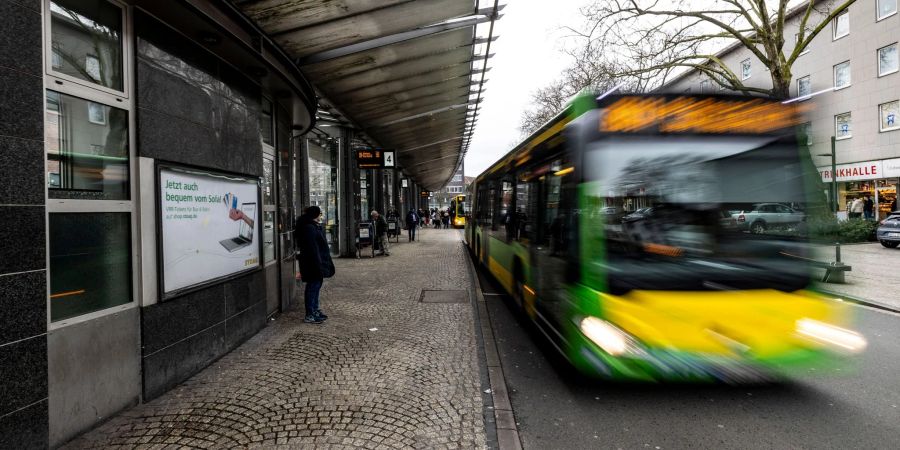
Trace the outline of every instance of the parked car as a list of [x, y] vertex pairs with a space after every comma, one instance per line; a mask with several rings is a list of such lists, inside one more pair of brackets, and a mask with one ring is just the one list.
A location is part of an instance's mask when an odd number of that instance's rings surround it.
[[884, 247], [891, 248], [896, 248], [900, 243], [900, 212], [891, 212], [889, 216], [880, 222], [876, 232], [876, 238]]
[[743, 230], [747, 230], [753, 233], [764, 233], [767, 229], [778, 228], [786, 228], [797, 225], [805, 221], [805, 213], [793, 209], [788, 206], [777, 203], [760, 203], [754, 205], [748, 212], [747, 210], [734, 213], [732, 216], [736, 221], [738, 229]]

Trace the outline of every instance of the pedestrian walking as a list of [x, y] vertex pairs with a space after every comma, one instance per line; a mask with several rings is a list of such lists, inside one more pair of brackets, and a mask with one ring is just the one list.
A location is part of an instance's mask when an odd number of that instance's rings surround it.
[[447, 209], [442, 212], [442, 216], [443, 228], [445, 229], [449, 229], [450, 227], [450, 216], [449, 209]]
[[420, 219], [416, 212], [411, 208], [408, 212], [406, 218], [406, 225], [408, 232], [408, 241], [410, 242], [415, 241], [416, 229], [419, 223]]
[[377, 254], [382, 254], [385, 256], [391, 256], [388, 247], [388, 241], [385, 237], [387, 232], [387, 221], [379, 214], [377, 210], [373, 210], [370, 214], [371, 219], [374, 226], [375, 237], [374, 238], [374, 243]]
[[320, 221], [322, 216], [321, 209], [317, 206], [309, 206], [297, 220], [294, 233], [295, 242], [299, 251], [297, 257], [299, 264], [301, 279], [306, 285], [304, 290], [305, 312], [305, 323], [321, 324], [329, 317], [320, 310], [319, 294], [325, 278], [331, 278], [335, 273], [335, 267], [331, 258], [329, 247]]

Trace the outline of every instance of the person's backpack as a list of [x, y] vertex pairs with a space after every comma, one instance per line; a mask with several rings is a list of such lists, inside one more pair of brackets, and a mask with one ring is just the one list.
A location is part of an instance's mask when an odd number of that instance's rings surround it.
[[416, 221], [416, 217], [414, 213], [413, 212], [409, 212], [406, 217], [406, 222], [409, 223], [415, 223]]

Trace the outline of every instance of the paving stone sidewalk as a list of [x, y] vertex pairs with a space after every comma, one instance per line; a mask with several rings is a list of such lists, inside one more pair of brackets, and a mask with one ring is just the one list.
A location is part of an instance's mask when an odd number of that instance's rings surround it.
[[[842, 262], [851, 266], [851, 271], [846, 273], [846, 284], [824, 283], [816, 283], [817, 287], [822, 290], [856, 299], [873, 302], [895, 310], [900, 310], [900, 278], [897, 274], [897, 270], [900, 266], [900, 249], [889, 249], [884, 247], [879, 243], [841, 245]], [[834, 261], [835, 257], [834, 246], [818, 246], [815, 254], [817, 259], [823, 261]], [[818, 270], [817, 274], [821, 277], [825, 270]]]
[[[142, 447], [165, 448], [195, 447], [200, 448], [267, 447], [282, 445], [293, 448], [487, 448], [476, 331], [469, 291], [471, 281], [460, 233], [454, 230], [422, 230], [420, 242], [393, 244], [391, 257], [335, 260], [338, 274], [325, 282], [321, 298], [322, 308], [331, 317], [322, 325], [303, 324], [302, 292], [298, 301], [299, 309], [283, 314], [253, 338], [188, 381], [159, 398], [125, 412], [68, 445], [72, 448]], [[465, 290], [464, 303], [421, 303], [421, 290]]]

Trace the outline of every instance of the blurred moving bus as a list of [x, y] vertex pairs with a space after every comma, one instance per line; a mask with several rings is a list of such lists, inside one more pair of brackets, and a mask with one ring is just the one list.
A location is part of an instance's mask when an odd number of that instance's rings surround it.
[[799, 145], [795, 127], [804, 121], [800, 105], [788, 105], [760, 98], [727, 96], [621, 95], [600, 97], [580, 95], [566, 109], [476, 178], [470, 190], [472, 209], [466, 228], [466, 240], [478, 263], [487, 268], [561, 353], [581, 371], [613, 379], [745, 382], [781, 378], [788, 369], [841, 360], [842, 354], [862, 351], [867, 341], [849, 328], [846, 308], [840, 301], [809, 292], [811, 269], [800, 224], [754, 234], [736, 227], [731, 214], [761, 203], [785, 204], [808, 215], [822, 210], [821, 201], [815, 201], [818, 179], [805, 146]]
[[465, 203], [466, 197], [465, 195], [456, 195], [451, 200], [449, 209], [450, 213], [451, 225], [455, 228], [464, 228], [466, 223], [466, 216], [467, 212]]

